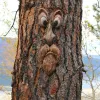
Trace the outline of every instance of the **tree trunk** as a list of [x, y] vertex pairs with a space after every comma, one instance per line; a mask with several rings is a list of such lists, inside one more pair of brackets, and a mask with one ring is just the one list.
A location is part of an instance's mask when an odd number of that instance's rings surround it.
[[82, 7], [82, 0], [20, 0], [19, 9], [19, 22], [18, 41], [17, 52], [15, 61], [12, 82], [12, 100], [81, 100], [82, 80], [82, 70], [83, 66], [81, 52], [81, 29]]

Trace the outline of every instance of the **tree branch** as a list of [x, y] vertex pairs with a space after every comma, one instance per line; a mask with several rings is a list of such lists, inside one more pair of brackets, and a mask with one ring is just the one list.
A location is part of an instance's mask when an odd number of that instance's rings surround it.
[[3, 36], [5, 36], [10, 32], [13, 27], [15, 23], [18, 10], [19, 10], [18, 8], [17, 11], [16, 11], [14, 19], [12, 24], [10, 28], [6, 34]]

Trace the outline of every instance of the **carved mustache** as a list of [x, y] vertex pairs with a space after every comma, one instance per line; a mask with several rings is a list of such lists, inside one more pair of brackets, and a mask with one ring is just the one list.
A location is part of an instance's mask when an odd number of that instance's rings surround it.
[[59, 48], [55, 45], [54, 44], [50, 47], [46, 44], [43, 46], [42, 46], [38, 52], [38, 61], [41, 62], [43, 61], [44, 57], [48, 55], [49, 54], [55, 55], [54, 56], [57, 61], [58, 61], [60, 56], [60, 52]]

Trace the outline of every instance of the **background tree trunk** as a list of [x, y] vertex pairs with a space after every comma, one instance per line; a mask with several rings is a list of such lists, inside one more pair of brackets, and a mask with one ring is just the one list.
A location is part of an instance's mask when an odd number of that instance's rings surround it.
[[[83, 66], [81, 52], [81, 28], [82, 8], [82, 0], [20, 0], [19, 9], [19, 22], [18, 41], [17, 52], [15, 61], [12, 82], [12, 100], [81, 100], [82, 80], [82, 68]], [[63, 24], [60, 29], [58, 33], [60, 33], [59, 46], [59, 47], [61, 51], [61, 58], [58, 67], [56, 67], [56, 69], [51, 75], [47, 75], [43, 70], [38, 68], [37, 65], [36, 57], [38, 48], [41, 41], [40, 39], [41, 37], [40, 32], [41, 34], [40, 28], [38, 24], [38, 9], [41, 7], [47, 9], [52, 12], [57, 8], [61, 9], [63, 13]]]

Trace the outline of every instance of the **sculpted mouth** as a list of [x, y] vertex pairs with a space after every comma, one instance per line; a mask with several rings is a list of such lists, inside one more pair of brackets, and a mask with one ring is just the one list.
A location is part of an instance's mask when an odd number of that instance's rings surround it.
[[50, 47], [46, 44], [43, 46], [42, 46], [38, 52], [38, 53], [37, 59], [39, 66], [41, 66], [45, 72], [49, 75], [56, 69], [57, 64], [59, 61], [60, 56], [60, 52], [59, 48], [55, 45], [54, 44]]

